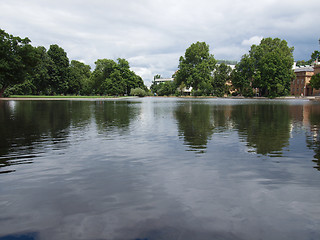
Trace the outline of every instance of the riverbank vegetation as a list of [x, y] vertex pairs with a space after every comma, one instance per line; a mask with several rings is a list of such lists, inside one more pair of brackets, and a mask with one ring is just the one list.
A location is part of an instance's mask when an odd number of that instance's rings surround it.
[[[162, 96], [174, 95], [179, 96], [189, 94], [195, 96], [214, 96], [221, 97], [229, 95], [235, 96], [239, 95], [249, 97], [255, 96], [266, 97], [276, 97], [289, 95], [291, 82], [295, 77], [292, 67], [294, 62], [293, 55], [294, 47], [288, 47], [287, 41], [276, 38], [268, 38], [262, 39], [259, 45], [252, 45], [250, 51], [242, 57], [232, 70], [228, 62], [217, 61], [210, 52], [209, 46], [204, 42], [193, 43], [179, 59], [178, 69], [173, 75], [173, 80], [160, 83], [154, 81], [150, 87], [151, 93], [145, 85], [141, 77], [130, 69], [129, 62], [125, 59], [119, 58], [115, 61], [111, 59], [98, 59], [95, 63], [95, 68], [92, 72], [90, 66], [76, 60], [70, 62], [64, 49], [56, 44], [50, 45], [48, 51], [44, 46], [33, 47], [28, 38], [22, 38], [13, 36], [0, 29], [0, 96], [21, 95], [42, 95], [55, 96], [59, 95], [78, 96], [124, 96], [131, 95], [143, 97], [150, 94]], [[317, 86], [318, 78], [313, 77], [313, 85]], [[319, 57], [319, 52], [315, 51], [311, 57]], [[156, 74], [155, 79], [161, 76]]]
[[51, 96], [62, 95], [101, 95], [118, 96], [129, 95], [132, 89], [139, 88], [146, 92], [149, 92], [141, 77], [130, 69], [129, 63], [126, 59], [118, 58], [117, 62], [110, 59], [98, 59], [95, 63], [95, 69], [91, 72], [91, 67], [79, 61], [73, 60], [70, 62], [64, 49], [56, 44], [51, 45], [47, 51], [44, 46], [33, 47], [28, 38], [22, 38], [13, 36], [0, 29], [0, 54], [1, 58], [0, 67], [0, 96], [19, 95], [47, 95]]
[[166, 95], [170, 93], [178, 95], [183, 94], [183, 89], [192, 88], [191, 94], [195, 96], [212, 95], [219, 97], [232, 94], [251, 97], [253, 96], [274, 97], [290, 95], [290, 83], [295, 77], [292, 67], [294, 62], [293, 55], [293, 47], [288, 47], [287, 41], [278, 39], [264, 38], [259, 45], [252, 45], [249, 53], [244, 55], [234, 69], [224, 63], [218, 63], [210, 52], [209, 47], [205, 42], [198, 42], [193, 44], [186, 50], [185, 55], [180, 57], [178, 71], [173, 75], [174, 80], [172, 83], [168, 82], [159, 84], [154, 83], [151, 87], [151, 90], [157, 92], [158, 95]]

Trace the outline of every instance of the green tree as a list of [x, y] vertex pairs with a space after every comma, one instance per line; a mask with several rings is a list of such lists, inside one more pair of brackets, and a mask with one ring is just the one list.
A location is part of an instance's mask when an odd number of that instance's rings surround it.
[[319, 62], [320, 58], [320, 52], [316, 50], [311, 54], [311, 59], [309, 60], [310, 62], [310, 64], [316, 61], [317, 59]]
[[154, 80], [159, 79], [161, 79], [161, 75], [158, 74], [154, 76]]
[[253, 59], [249, 57], [250, 56], [246, 54], [242, 56], [241, 60], [235, 67], [231, 74], [232, 85], [235, 87], [238, 92], [244, 96], [252, 96], [253, 92], [252, 91], [252, 80], [254, 72], [254, 64]]
[[4, 30], [0, 29], [0, 98], [8, 87], [19, 83], [23, 83], [27, 74], [32, 72], [37, 63], [38, 59], [37, 52], [34, 47], [30, 44], [30, 40], [27, 38], [22, 39], [19, 37], [15, 37], [5, 32]]
[[288, 95], [290, 91], [290, 84], [292, 80], [295, 76], [292, 68], [294, 60], [293, 57], [293, 47], [289, 48], [286, 41], [278, 38], [273, 39], [271, 38], [266, 38], [261, 40], [261, 42], [259, 46], [253, 45], [251, 48], [249, 55], [253, 60], [255, 69], [253, 77], [253, 87], [259, 88], [260, 96], [267, 96], [272, 97]]
[[125, 59], [118, 58], [118, 68], [120, 72], [121, 76], [124, 81], [123, 83], [124, 85], [124, 91], [120, 93], [123, 94], [128, 94], [132, 91], [130, 90], [136, 88], [140, 88], [146, 90], [147, 90], [141, 77], [137, 75], [136, 74], [136, 73], [130, 70], [129, 62]]
[[115, 61], [108, 59], [98, 59], [95, 63], [96, 67], [91, 76], [92, 86], [94, 93], [99, 94], [122, 95], [130, 93], [131, 89], [136, 88], [141, 88], [147, 91], [147, 88], [144, 83], [141, 77], [137, 75], [132, 71], [130, 69], [128, 61], [124, 59], [119, 58], [117, 64]]
[[115, 69], [105, 81], [105, 84], [102, 86], [105, 86], [105, 93], [108, 95], [113, 95], [115, 96], [124, 94], [126, 90], [125, 81], [122, 77], [120, 71], [117, 69]]
[[106, 79], [111, 77], [109, 76], [114, 72], [117, 67], [117, 63], [115, 61], [108, 59], [99, 59], [95, 62], [96, 66], [95, 69], [92, 74], [91, 76], [91, 80], [93, 93], [102, 95], [106, 93], [106, 89], [111, 83], [109, 80], [107, 85], [106, 80]]
[[47, 53], [50, 58], [51, 59], [53, 64], [49, 66], [48, 71], [50, 77], [49, 84], [51, 88], [53, 95], [54, 93], [59, 94], [66, 94], [68, 90], [69, 72], [69, 60], [66, 53], [63, 48], [59, 47], [58, 45], [54, 44], [55, 45], [50, 45], [50, 47]]
[[290, 91], [290, 84], [295, 75], [292, 69], [293, 63], [293, 47], [288, 47], [287, 42], [279, 39], [266, 38], [261, 40], [260, 45], [252, 45], [248, 55], [244, 56], [236, 68], [236, 72], [233, 77], [233, 81], [236, 87], [238, 86], [248, 88], [248, 84], [253, 88], [258, 88], [260, 96], [267, 96], [272, 97], [288, 95]]
[[176, 90], [177, 90], [177, 86], [175, 81], [166, 81], [168, 82], [156, 83], [154, 81], [150, 87], [151, 91], [156, 94], [160, 96], [167, 96], [175, 94]]
[[231, 67], [226, 65], [227, 64], [221, 63], [223, 64], [218, 65], [213, 75], [213, 81], [212, 85], [213, 85], [214, 94], [219, 97], [225, 96], [224, 95], [226, 92], [227, 94], [227, 88], [226, 83], [230, 76], [232, 70]]
[[34, 94], [38, 94], [42, 95], [43, 94], [48, 95], [51, 91], [52, 93], [50, 86], [50, 81], [49, 68], [54, 64], [52, 59], [49, 56], [45, 47], [41, 46], [36, 48], [38, 49], [37, 50], [39, 55], [39, 61], [32, 76], [31, 76], [34, 87], [35, 85], [36, 91]]
[[316, 74], [311, 77], [310, 84], [312, 88], [319, 89], [320, 87], [320, 73], [318, 73]]
[[72, 60], [70, 65], [69, 74], [69, 88], [68, 93], [73, 94], [91, 94], [88, 92], [90, 92], [88, 88], [89, 86], [89, 80], [91, 75], [90, 66], [78, 61], [74, 60]]
[[198, 42], [193, 44], [186, 50], [185, 55], [180, 57], [179, 64], [179, 69], [176, 75], [176, 80], [178, 87], [183, 81], [187, 87], [191, 87], [195, 90], [206, 90], [203, 88], [208, 87], [207, 83], [211, 83], [212, 73], [215, 67], [216, 61], [213, 55], [209, 53], [209, 46], [204, 42]]
[[296, 66], [301, 67], [299, 66], [303, 66], [310, 65], [311, 64], [310, 60], [308, 61], [302, 60], [300, 60], [296, 62]]
[[302, 66], [311, 65], [318, 60], [319, 62], [320, 58], [320, 52], [316, 50], [311, 54], [310, 58], [311, 59], [307, 61], [303, 60], [300, 60], [296, 62], [297, 67], [298, 66]]

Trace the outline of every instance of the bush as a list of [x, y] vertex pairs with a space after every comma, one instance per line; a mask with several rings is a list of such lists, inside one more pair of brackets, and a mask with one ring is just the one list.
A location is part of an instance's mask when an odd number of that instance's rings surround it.
[[140, 88], [133, 88], [135, 89], [131, 89], [130, 94], [132, 96], [145, 97], [147, 95], [146, 91]]
[[205, 93], [201, 90], [200, 89], [196, 90], [192, 89], [191, 94], [193, 96], [203, 96], [204, 94]]

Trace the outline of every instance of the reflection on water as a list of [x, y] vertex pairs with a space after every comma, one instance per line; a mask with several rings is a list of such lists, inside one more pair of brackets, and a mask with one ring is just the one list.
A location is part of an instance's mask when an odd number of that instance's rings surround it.
[[320, 167], [320, 104], [301, 100], [237, 100], [209, 99], [139, 98], [130, 100], [84, 101], [0, 101], [0, 239], [198, 239], [320, 239], [319, 171]]
[[290, 132], [290, 125], [291, 121], [289, 113], [289, 109], [287, 105], [262, 104], [258, 105], [251, 105], [241, 105], [232, 111], [232, 119], [235, 124], [235, 127], [238, 131], [240, 136], [246, 140], [248, 146], [253, 147], [258, 154], [276, 154], [281, 155], [283, 148], [289, 144]]
[[193, 149], [205, 149], [208, 141], [213, 133], [214, 128], [212, 120], [210, 115], [210, 106], [203, 104], [192, 104], [190, 103], [179, 106], [175, 111], [175, 115], [178, 122], [179, 132], [181, 136], [183, 136], [188, 145]]
[[135, 118], [138, 113], [137, 109], [131, 106], [135, 104], [129, 102], [119, 101], [108, 102], [104, 101], [96, 102], [94, 111], [96, 124], [98, 129], [100, 133], [106, 133], [112, 131], [116, 129], [124, 132], [128, 131], [128, 128], [131, 120], [135, 119]]
[[307, 134], [306, 143], [307, 141], [307, 146], [311, 149], [313, 149], [315, 154], [314, 156], [315, 160], [313, 160], [316, 164], [315, 168], [319, 170], [320, 172], [320, 109], [315, 107], [308, 109], [308, 113], [309, 119], [310, 130]]

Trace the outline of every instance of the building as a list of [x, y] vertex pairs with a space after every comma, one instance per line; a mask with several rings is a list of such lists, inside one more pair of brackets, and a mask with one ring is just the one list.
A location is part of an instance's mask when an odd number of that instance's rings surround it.
[[296, 78], [291, 82], [290, 93], [291, 95], [296, 96], [319, 96], [320, 94], [320, 90], [318, 90], [311, 88], [310, 83], [311, 77], [315, 74], [320, 73], [320, 65], [318, 64], [313, 65], [315, 66], [310, 66], [298, 67], [294, 69], [294, 74], [295, 72]]
[[313, 67], [309, 66], [304, 66], [306, 67], [299, 67], [294, 69], [294, 74], [295, 72], [296, 77], [291, 83], [290, 90], [290, 94], [294, 96], [312, 96], [313, 90], [310, 86], [309, 84], [312, 76], [314, 75], [314, 71]]
[[[314, 66], [314, 74], [320, 74], [320, 64], [319, 63], [315, 65]], [[316, 90], [317, 89], [313, 89], [313, 96], [320, 96], [320, 89]]]
[[155, 84], [158, 84], [168, 82], [172, 82], [175, 80], [172, 78], [159, 78], [154, 80]]

